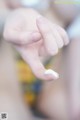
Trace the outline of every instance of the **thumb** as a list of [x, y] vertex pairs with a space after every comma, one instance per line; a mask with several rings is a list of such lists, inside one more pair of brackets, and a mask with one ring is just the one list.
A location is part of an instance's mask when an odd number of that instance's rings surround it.
[[23, 32], [9, 31], [11, 32], [4, 32], [3, 36], [5, 40], [14, 44], [22, 45], [26, 44], [30, 44], [38, 41], [42, 38], [41, 37], [40, 33], [35, 31], [36, 32], [25, 32], [27, 31]]

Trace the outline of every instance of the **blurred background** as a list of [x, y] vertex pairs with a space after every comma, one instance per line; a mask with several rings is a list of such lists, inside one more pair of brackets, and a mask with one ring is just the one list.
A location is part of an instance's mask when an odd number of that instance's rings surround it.
[[[71, 0], [74, 3], [70, 4], [68, 2], [69, 0], [67, 0], [67, 5], [62, 2], [64, 1], [58, 0], [4, 0], [7, 4], [8, 9], [12, 10], [20, 7], [31, 8], [35, 9], [36, 10], [41, 14], [46, 17], [52, 22], [61, 26], [66, 30], [69, 36], [70, 42], [70, 44], [59, 51], [58, 55], [55, 56], [50, 58], [51, 57], [47, 58], [46, 59], [44, 63], [46, 68], [51, 68], [57, 71], [60, 75], [60, 79], [54, 82], [50, 81], [51, 82], [44, 82], [35, 78], [29, 66], [23, 60], [19, 54], [10, 44], [6, 43], [0, 38], [1, 39], [0, 48], [0, 67], [1, 65], [0, 72], [0, 86], [2, 86], [4, 83], [6, 87], [7, 85], [6, 89], [10, 88], [14, 88], [15, 89], [12, 95], [14, 94], [15, 97], [16, 89], [12, 86], [15, 86], [16, 82], [12, 82], [12, 79], [18, 79], [18, 80], [22, 94], [22, 96], [24, 100], [26, 108], [27, 108], [27, 104], [29, 105], [32, 112], [37, 118], [42, 118], [42, 119], [46, 118], [50, 118], [56, 120], [68, 120], [68, 114], [67, 110], [68, 102], [68, 97], [71, 96], [72, 101], [75, 97], [76, 99], [70, 104], [75, 107], [75, 114], [78, 109], [78, 111], [80, 110], [76, 107], [77, 105], [80, 109], [79, 103], [79, 99], [80, 97], [79, 93], [80, 65], [80, 37], [80, 19], [79, 15], [80, 11], [80, 5], [76, 4], [75, 0]], [[71, 92], [70, 94], [68, 91], [70, 88]], [[69, 88], [68, 83], [72, 86]], [[61, 2], [57, 4], [56, 1], [57, 1]], [[0, 0], [1, 3], [3, 1], [1, 0]], [[2, 88], [1, 91], [4, 88], [0, 87]], [[4, 82], [1, 81], [3, 80]], [[78, 106], [77, 104], [78, 101]], [[80, 119], [75, 119], [78, 120]]]

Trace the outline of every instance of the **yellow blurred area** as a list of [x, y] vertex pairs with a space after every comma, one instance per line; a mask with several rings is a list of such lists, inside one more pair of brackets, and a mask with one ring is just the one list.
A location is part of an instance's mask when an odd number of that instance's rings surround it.
[[20, 81], [23, 82], [31, 83], [35, 81], [35, 78], [30, 68], [24, 61], [20, 60], [17, 62], [18, 74], [18, 76]]
[[[22, 84], [25, 83], [27, 89], [26, 90], [23, 95], [24, 96], [24, 100], [26, 104], [27, 103], [31, 106], [34, 104], [36, 97], [35, 91], [32, 90], [32, 86], [35, 85], [36, 81], [35, 77], [32, 72], [29, 66], [28, 67], [28, 63], [27, 65], [23, 60], [18, 60], [16, 65], [17, 65], [18, 72], [18, 76], [19, 80]], [[24, 85], [22, 89], [26, 89], [24, 87]]]
[[30, 104], [28, 105], [33, 105], [35, 101], [36, 95], [32, 92], [30, 92], [24, 95], [24, 101], [28, 103]]
[[[32, 105], [30, 106], [34, 105], [36, 98], [37, 97], [35, 91], [32, 90], [32, 86], [36, 87], [35, 86], [36, 82], [36, 79], [31, 70], [29, 66], [28, 67], [28, 63], [27, 65], [21, 58], [20, 60], [18, 60], [16, 64], [17, 66], [18, 72], [18, 76], [19, 80], [22, 84], [25, 83], [26, 87], [26, 90], [23, 95], [24, 97], [24, 101], [30, 105]], [[45, 65], [46, 69], [47, 69], [51, 67], [50, 61], [47, 65], [46, 63], [46, 67]], [[23, 85], [23, 89], [25, 89], [24, 87]]]

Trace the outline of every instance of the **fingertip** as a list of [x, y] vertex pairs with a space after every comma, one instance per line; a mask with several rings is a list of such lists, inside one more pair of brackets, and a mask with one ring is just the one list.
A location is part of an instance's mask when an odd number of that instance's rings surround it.
[[36, 77], [41, 80], [46, 81], [57, 80], [59, 78], [59, 74], [54, 71], [50, 69], [46, 70], [46, 69], [42, 72], [39, 71], [35, 72], [33, 71]]
[[59, 74], [52, 70], [53, 69], [49, 69], [47, 70], [46, 70], [44, 74], [47, 78], [55, 80], [59, 78]]

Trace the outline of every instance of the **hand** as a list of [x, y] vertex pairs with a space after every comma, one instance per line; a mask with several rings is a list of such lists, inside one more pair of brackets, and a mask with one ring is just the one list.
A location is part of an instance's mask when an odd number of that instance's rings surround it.
[[46, 80], [57, 79], [57, 77], [56, 76], [52, 74], [47, 74], [49, 75], [44, 74], [46, 70], [40, 60], [40, 55], [42, 55], [47, 54], [52, 56], [58, 53], [58, 49], [63, 47], [63, 46], [68, 44], [69, 42], [66, 32], [60, 27], [57, 25], [53, 24], [46, 19], [39, 15], [36, 11], [29, 9], [25, 9], [21, 8], [21, 9], [16, 10], [13, 12], [11, 14], [8, 18], [5, 23], [3, 35], [5, 40], [10, 42], [14, 44], [16, 47], [16, 48], [20, 53], [23, 58], [30, 66], [33, 72], [38, 78]]

